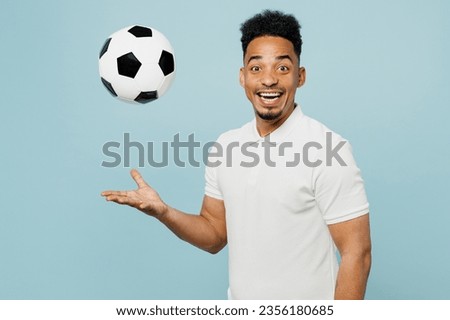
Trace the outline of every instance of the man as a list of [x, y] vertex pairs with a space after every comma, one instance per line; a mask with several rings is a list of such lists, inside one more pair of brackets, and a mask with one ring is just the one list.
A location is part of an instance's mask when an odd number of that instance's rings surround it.
[[[363, 299], [371, 263], [371, 248], [367, 199], [359, 170], [354, 162], [349, 144], [320, 123], [304, 115], [295, 101], [295, 91], [305, 83], [305, 70], [299, 63], [302, 43], [299, 24], [293, 16], [276, 11], [265, 11], [244, 22], [241, 28], [244, 64], [240, 71], [240, 82], [254, 110], [255, 119], [241, 128], [227, 132], [219, 137], [218, 144], [226, 153], [217, 152], [210, 154], [210, 164], [206, 169], [206, 184], [203, 204], [199, 215], [186, 214], [164, 203], [155, 190], [148, 185], [135, 169], [130, 172], [139, 187], [135, 191], [106, 191], [102, 193], [106, 200], [134, 207], [159, 220], [182, 239], [208, 252], [216, 253], [229, 244], [229, 297], [235, 299]], [[341, 262], [339, 267], [336, 256], [336, 246], [341, 256]], [[303, 162], [299, 161], [299, 156], [303, 156]]]

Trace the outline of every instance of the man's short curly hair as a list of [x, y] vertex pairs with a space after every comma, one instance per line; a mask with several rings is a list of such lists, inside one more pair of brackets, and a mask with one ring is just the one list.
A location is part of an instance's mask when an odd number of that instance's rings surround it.
[[288, 40], [293, 44], [294, 50], [300, 60], [302, 41], [300, 30], [301, 26], [293, 15], [287, 14], [277, 11], [266, 10], [261, 13], [257, 14], [243, 23], [240, 29], [242, 33], [241, 41], [244, 57], [249, 43], [255, 38], [263, 36], [276, 36], [284, 38]]

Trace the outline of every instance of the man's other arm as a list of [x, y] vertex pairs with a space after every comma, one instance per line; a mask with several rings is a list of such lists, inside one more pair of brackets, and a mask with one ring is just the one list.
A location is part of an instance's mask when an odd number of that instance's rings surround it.
[[330, 225], [328, 226], [332, 237], [338, 249], [341, 256], [341, 262], [338, 274], [335, 295], [335, 300], [353, 300], [364, 299], [366, 287], [371, 265], [371, 245], [369, 219], [369, 213], [357, 218], [347, 221]]

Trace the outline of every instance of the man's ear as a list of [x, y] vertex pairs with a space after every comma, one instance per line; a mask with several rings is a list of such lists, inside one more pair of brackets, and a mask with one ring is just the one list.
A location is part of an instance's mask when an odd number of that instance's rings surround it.
[[299, 67], [298, 72], [299, 72], [298, 76], [299, 76], [298, 86], [297, 86], [298, 88], [304, 85], [304, 84], [306, 80], [306, 71], [304, 67]]
[[244, 67], [241, 67], [239, 73], [239, 77], [240, 85], [243, 87], [245, 87], [245, 82], [244, 71]]

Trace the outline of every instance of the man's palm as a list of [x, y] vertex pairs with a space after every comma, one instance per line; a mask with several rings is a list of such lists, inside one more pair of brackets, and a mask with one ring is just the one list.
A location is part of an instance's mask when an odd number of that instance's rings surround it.
[[167, 210], [167, 206], [161, 199], [157, 192], [147, 184], [136, 169], [131, 170], [131, 175], [139, 188], [135, 190], [125, 191], [116, 191], [110, 190], [102, 192], [102, 196], [106, 197], [106, 200], [133, 207], [151, 216], [162, 216]]

